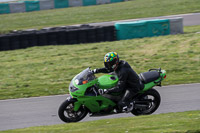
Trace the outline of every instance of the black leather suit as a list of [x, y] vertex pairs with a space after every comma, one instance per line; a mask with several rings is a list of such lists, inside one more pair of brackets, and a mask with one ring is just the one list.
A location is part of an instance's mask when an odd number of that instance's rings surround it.
[[[119, 80], [117, 85], [115, 87], [108, 89], [108, 93], [120, 92], [124, 93], [123, 97], [122, 98], [118, 103], [119, 109], [122, 109], [122, 107], [127, 106], [130, 102], [129, 100], [139, 91], [141, 87], [140, 86], [140, 80], [138, 75], [137, 74], [126, 61], [120, 60], [118, 66], [116, 70], [114, 71], [116, 75], [117, 75]], [[96, 69], [96, 73], [108, 73], [112, 72], [105, 68], [98, 68], [100, 69]]]

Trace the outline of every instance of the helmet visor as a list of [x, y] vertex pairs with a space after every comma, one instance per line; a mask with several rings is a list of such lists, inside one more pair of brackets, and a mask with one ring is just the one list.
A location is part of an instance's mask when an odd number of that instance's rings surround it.
[[113, 70], [113, 64], [114, 66], [116, 62], [114, 60], [110, 62], [104, 62], [104, 66], [109, 70]]

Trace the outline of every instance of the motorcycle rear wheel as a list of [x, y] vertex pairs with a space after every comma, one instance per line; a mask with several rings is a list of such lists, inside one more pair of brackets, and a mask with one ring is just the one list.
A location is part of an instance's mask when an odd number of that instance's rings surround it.
[[58, 112], [58, 114], [61, 120], [67, 123], [73, 122], [77, 122], [83, 119], [88, 113], [88, 112], [84, 106], [81, 106], [78, 111], [74, 111], [74, 101], [69, 101], [67, 100], [63, 102], [60, 106]]
[[157, 90], [153, 89], [151, 89], [149, 90], [140, 96], [138, 98], [139, 101], [147, 100], [152, 101], [148, 103], [150, 104], [145, 108], [134, 108], [131, 112], [132, 114], [137, 116], [140, 115], [146, 115], [151, 114], [155, 112], [159, 106], [161, 101], [161, 99], [160, 95]]

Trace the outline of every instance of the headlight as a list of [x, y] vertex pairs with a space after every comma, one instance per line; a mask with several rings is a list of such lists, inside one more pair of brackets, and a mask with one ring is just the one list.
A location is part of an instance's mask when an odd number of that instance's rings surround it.
[[77, 78], [75, 81], [76, 85], [79, 85], [79, 80]]
[[77, 88], [75, 87], [69, 87], [69, 90], [72, 92], [74, 92], [80, 89]]
[[76, 88], [73, 84], [73, 82], [72, 80], [69, 86], [69, 90], [70, 92], [74, 92], [80, 89]]

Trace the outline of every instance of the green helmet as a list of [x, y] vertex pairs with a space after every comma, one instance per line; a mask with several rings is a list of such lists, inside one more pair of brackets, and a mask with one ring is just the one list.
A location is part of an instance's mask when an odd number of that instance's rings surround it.
[[111, 52], [107, 53], [104, 57], [104, 63], [105, 67], [109, 70], [116, 70], [118, 66], [119, 61], [119, 57], [117, 53], [115, 52]]

